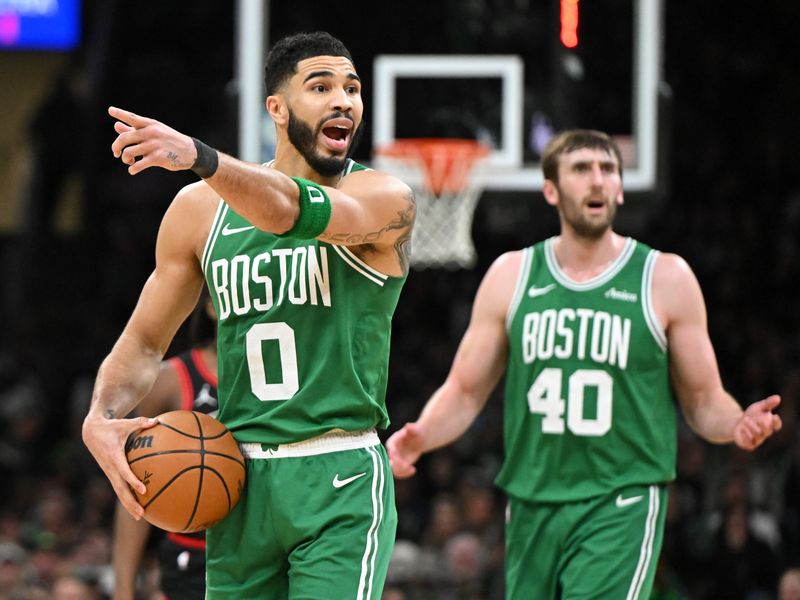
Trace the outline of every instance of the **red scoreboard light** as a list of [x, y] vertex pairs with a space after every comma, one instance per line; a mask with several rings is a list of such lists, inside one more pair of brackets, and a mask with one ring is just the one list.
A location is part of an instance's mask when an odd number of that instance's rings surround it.
[[578, 38], [577, 31], [579, 19], [579, 10], [578, 6], [579, 0], [561, 0], [560, 5], [560, 39], [563, 45], [568, 48], [575, 48], [578, 44]]

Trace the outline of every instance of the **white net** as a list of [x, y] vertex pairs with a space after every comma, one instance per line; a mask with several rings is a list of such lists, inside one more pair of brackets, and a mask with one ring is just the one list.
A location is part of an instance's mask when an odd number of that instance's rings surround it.
[[436, 268], [458, 269], [474, 267], [477, 257], [472, 238], [473, 216], [482, 192], [473, 175], [475, 163], [489, 152], [484, 146], [471, 140], [427, 139], [423, 140], [398, 140], [391, 146], [380, 151], [377, 166], [397, 175], [414, 189], [416, 198], [416, 219], [411, 241], [411, 266], [417, 269]]
[[480, 189], [469, 187], [460, 193], [444, 192], [438, 197], [426, 189], [416, 190], [416, 203], [417, 213], [411, 241], [411, 265], [415, 268], [472, 268], [476, 261], [476, 253], [471, 234], [474, 213], [481, 193]]

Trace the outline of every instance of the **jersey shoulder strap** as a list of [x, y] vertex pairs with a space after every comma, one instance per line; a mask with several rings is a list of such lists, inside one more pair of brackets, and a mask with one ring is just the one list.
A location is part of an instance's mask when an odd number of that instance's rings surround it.
[[368, 167], [362, 164], [358, 163], [351, 159], [347, 159], [343, 173], [343, 177], [351, 173], [362, 171], [373, 170]]

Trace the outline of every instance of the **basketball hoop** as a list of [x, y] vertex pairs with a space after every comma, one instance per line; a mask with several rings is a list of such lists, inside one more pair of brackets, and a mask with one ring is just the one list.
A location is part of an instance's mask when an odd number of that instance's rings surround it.
[[445, 138], [408, 138], [397, 140], [375, 150], [378, 157], [388, 160], [387, 170], [399, 173], [397, 166], [401, 165], [423, 174], [422, 182], [402, 177], [415, 190], [417, 215], [411, 242], [411, 264], [416, 268], [440, 267], [455, 268], [468, 268], [474, 266], [476, 255], [471, 236], [472, 219], [482, 190], [470, 177], [477, 162], [489, 154], [489, 148], [476, 140]]

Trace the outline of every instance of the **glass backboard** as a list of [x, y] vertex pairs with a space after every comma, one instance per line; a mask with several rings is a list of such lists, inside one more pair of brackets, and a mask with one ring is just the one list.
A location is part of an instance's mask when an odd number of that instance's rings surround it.
[[506, 5], [495, 23], [473, 39], [466, 37], [457, 47], [471, 52], [377, 54], [373, 60], [372, 155], [379, 162], [374, 150], [400, 137], [461, 137], [479, 140], [491, 146], [492, 153], [476, 174], [485, 189], [519, 191], [541, 189], [542, 177], [538, 162], [542, 148], [554, 131], [576, 127], [602, 129], [616, 138], [625, 156], [625, 180], [628, 191], [647, 191], [655, 186], [658, 106], [658, 88], [660, 80], [660, 0], [606, 0], [599, 2], [564, 0], [578, 7], [577, 47], [564, 47], [558, 30], [561, 25], [559, 1], [544, 2], [524, 2], [524, 10], [515, 10]]

